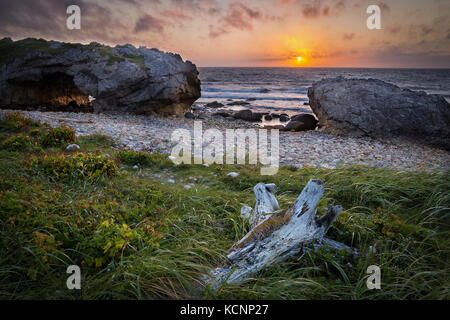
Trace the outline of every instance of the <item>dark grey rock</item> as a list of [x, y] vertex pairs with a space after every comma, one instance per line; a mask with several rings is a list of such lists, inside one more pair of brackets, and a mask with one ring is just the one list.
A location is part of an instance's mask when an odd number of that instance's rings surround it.
[[[141, 114], [148, 113], [173, 114], [182, 116], [200, 96], [200, 83], [196, 66], [189, 61], [184, 62], [178, 54], [168, 53], [143, 47], [136, 48], [130, 44], [113, 47], [92, 43], [88, 45], [31, 39], [16, 41], [6, 38], [0, 41], [1, 48], [9, 54], [0, 55], [0, 107], [22, 108], [32, 106], [41, 106], [51, 109], [62, 108], [70, 103], [72, 108], [77, 106], [92, 105], [94, 112], [111, 111], [128, 112]], [[95, 101], [88, 97], [94, 97]]]
[[365, 135], [377, 137], [407, 136], [425, 139], [432, 138], [430, 142], [442, 143], [448, 146], [450, 139], [450, 105], [441, 95], [431, 95], [406, 89], [375, 79], [347, 79], [341, 77], [332, 79], [327, 79], [314, 83], [308, 91], [311, 108], [319, 120], [319, 126], [326, 132], [336, 134], [349, 134], [358, 136]]
[[240, 119], [245, 121], [256, 122], [261, 121], [264, 114], [265, 113], [261, 113], [253, 112], [250, 110], [243, 110], [236, 112], [233, 116], [235, 117], [233, 118]]
[[266, 125], [262, 128], [265, 129], [280, 129], [278, 130], [283, 131], [285, 127], [282, 125]]
[[245, 101], [234, 101], [227, 104], [229, 106], [239, 106], [250, 105], [250, 103]]
[[318, 122], [316, 118], [312, 115], [308, 114], [301, 114], [293, 117], [289, 123], [281, 130], [284, 131], [296, 131], [296, 132], [300, 131], [315, 130], [316, 127]]
[[212, 108], [220, 108], [224, 106], [225, 105], [216, 101], [213, 101], [213, 102], [206, 104], [205, 107]]
[[195, 115], [191, 112], [188, 112], [184, 114], [185, 118], [190, 119], [195, 119]]
[[288, 115], [283, 113], [284, 114], [280, 114], [280, 118], [279, 116], [281, 122], [286, 122], [290, 120], [288, 119], [290, 119]]
[[225, 118], [229, 117], [233, 117], [233, 115], [227, 112], [214, 112], [216, 113], [212, 113], [212, 115], [213, 117], [218, 116], [225, 117]]

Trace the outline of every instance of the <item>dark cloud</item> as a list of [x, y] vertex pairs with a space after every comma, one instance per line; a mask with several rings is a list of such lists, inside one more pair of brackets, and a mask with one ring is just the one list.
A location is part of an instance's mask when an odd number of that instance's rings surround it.
[[345, 0], [325, 2], [321, 0], [318, 0], [307, 2], [303, 0], [296, 0], [301, 6], [301, 12], [305, 18], [318, 18], [322, 16], [338, 15], [338, 14], [346, 9], [346, 4]]
[[222, 35], [229, 33], [227, 30], [221, 27], [218, 27], [218, 28], [212, 25], [209, 25], [209, 31], [210, 29], [208, 36], [211, 38], [216, 38]]
[[376, 4], [380, 7], [382, 13], [389, 13], [391, 11], [390, 6], [385, 3], [380, 1]]
[[431, 27], [426, 25], [421, 25], [420, 27], [422, 36], [426, 36], [433, 32], [435, 30]]
[[[207, 10], [212, 7], [217, 7], [216, 0], [171, 0], [170, 3], [171, 3], [171, 7], [188, 11], [195, 12], [200, 13], [198, 12], [203, 12]], [[163, 0], [165, 3], [169, 2], [169, 0]]]
[[402, 28], [401, 26], [397, 24], [397, 25], [392, 26], [388, 28], [389, 33], [393, 35], [395, 35], [401, 32]]
[[259, 20], [262, 21], [273, 20], [277, 17], [269, 17], [263, 13], [262, 9], [256, 8], [251, 8], [241, 2], [232, 2], [229, 7], [228, 10], [222, 18], [220, 18], [220, 24], [215, 26], [209, 25], [209, 38], [216, 38], [222, 35], [230, 33], [231, 29], [242, 30], [253, 30], [253, 21]]
[[340, 11], [338, 12], [345, 10], [346, 6], [345, 1], [343, 0], [341, 0], [337, 2], [334, 7], [336, 11]]
[[[110, 7], [104, 7], [94, 2], [87, 0], [56, 0], [38, 1], [32, 0], [10, 1], [0, 0], [0, 35], [14, 38], [35, 37], [65, 41], [79, 41], [84, 42], [97, 41], [111, 43], [111, 44], [127, 40], [125, 36], [129, 31], [119, 18], [114, 18], [114, 13]], [[68, 16], [66, 10], [69, 5], [78, 5], [81, 10], [81, 30], [68, 30], [66, 27], [66, 20]], [[115, 0], [121, 2], [127, 0]]]
[[345, 40], [353, 40], [355, 37], [356, 36], [355, 33], [344, 33], [343, 38]]
[[161, 12], [161, 16], [165, 18], [167, 18], [178, 21], [183, 20], [187, 20], [191, 19], [191, 16], [184, 12], [177, 10], [165, 10]]
[[140, 17], [136, 23], [134, 30], [135, 33], [138, 33], [148, 31], [153, 31], [161, 33], [164, 31], [164, 27], [166, 23], [163, 19], [156, 18], [149, 14], [144, 14], [144, 15]]
[[68, 5], [75, 4], [84, 7], [84, 1], [63, 1], [59, 0], [39, 1], [28, 0], [14, 1], [0, 0], [0, 32], [6, 33], [15, 27], [22, 29], [38, 30], [44, 33], [48, 33], [53, 34], [57, 30], [61, 29], [61, 23], [65, 28], [66, 10]]
[[308, 4], [310, 3], [306, 4], [305, 4], [302, 9], [303, 16], [307, 18], [315, 18], [319, 16], [320, 16], [321, 8], [321, 7], [320, 3]]
[[233, 8], [229, 14], [223, 18], [224, 23], [226, 26], [233, 27], [240, 30], [248, 29], [252, 29], [252, 25], [247, 18], [242, 10], [240, 10], [237, 8]]
[[251, 19], [258, 19], [262, 18], [262, 14], [260, 10], [258, 9], [256, 9], [254, 10], [246, 6], [241, 3], [239, 5], [247, 14]]
[[207, 12], [207, 13], [211, 15], [215, 15], [220, 13], [220, 10], [218, 8], [212, 7], [208, 9]]
[[262, 12], [258, 9], [252, 9], [248, 7], [242, 3], [238, 2], [235, 2], [230, 5], [230, 11], [223, 19], [224, 23], [226, 27], [233, 27], [240, 30], [246, 30], [244, 29], [252, 30], [252, 19], [262, 19]]
[[426, 37], [438, 31], [438, 29], [437, 29], [431, 25], [423, 24], [413, 24], [409, 26], [409, 35], [410, 39], [415, 39], [419, 38]]
[[166, 5], [164, 10], [159, 12], [162, 18], [166, 17], [170, 19], [174, 22], [180, 22], [180, 20], [186, 21], [201, 17], [218, 16], [221, 12], [221, 8], [218, 0], [164, 0], [164, 4], [170, 3], [170, 5]]
[[136, 0], [115, 0], [115, 1], [123, 3], [130, 4], [135, 6], [140, 5], [140, 2]]

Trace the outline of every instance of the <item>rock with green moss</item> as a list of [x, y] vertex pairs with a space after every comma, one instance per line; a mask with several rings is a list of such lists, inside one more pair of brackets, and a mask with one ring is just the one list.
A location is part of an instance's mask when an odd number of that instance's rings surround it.
[[184, 115], [190, 108], [193, 102], [200, 97], [200, 83], [196, 66], [189, 61], [185, 61], [177, 54], [163, 52], [157, 49], [137, 48], [130, 44], [113, 47], [102, 45], [94, 42], [86, 45], [29, 38], [13, 42], [10, 38], [0, 39], [0, 108], [21, 108], [44, 107], [52, 110], [79, 109], [90, 106], [95, 112], [114, 111], [136, 113], [140, 114], [153, 113]]

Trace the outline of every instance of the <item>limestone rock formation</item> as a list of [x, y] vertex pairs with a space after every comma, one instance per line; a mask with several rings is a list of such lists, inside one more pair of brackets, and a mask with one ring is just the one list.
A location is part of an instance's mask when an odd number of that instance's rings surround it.
[[193, 102], [200, 97], [200, 83], [196, 66], [189, 61], [184, 62], [178, 54], [166, 53], [159, 50], [142, 47], [136, 48], [129, 44], [121, 46], [109, 47], [94, 42], [87, 45], [32, 39], [16, 41], [6, 38], [0, 41], [0, 108], [16, 108], [43, 107], [55, 110], [63, 110], [68, 106], [72, 107], [92, 105], [94, 112], [115, 111], [143, 114], [148, 113], [173, 114], [182, 116], [190, 109]]
[[432, 95], [401, 88], [395, 85], [374, 79], [346, 79], [342, 77], [330, 79], [325, 79], [315, 83], [309, 88], [308, 93], [311, 108], [319, 120], [319, 127], [328, 133], [337, 134], [367, 135], [377, 137], [407, 136], [430, 140], [440, 144], [449, 144], [450, 139], [450, 105], [441, 95]]

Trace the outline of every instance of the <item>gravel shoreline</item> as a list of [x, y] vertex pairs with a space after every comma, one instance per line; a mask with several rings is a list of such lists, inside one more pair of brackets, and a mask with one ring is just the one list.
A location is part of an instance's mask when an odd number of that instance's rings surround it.
[[[371, 166], [393, 168], [407, 170], [419, 170], [450, 169], [450, 152], [445, 150], [425, 145], [399, 138], [395, 138], [379, 140], [370, 138], [360, 138], [341, 136], [334, 136], [318, 130], [302, 132], [279, 132], [280, 165], [290, 164], [298, 167], [307, 166], [320, 166], [330, 168], [345, 164], [363, 164]], [[47, 123], [51, 126], [59, 126], [64, 124], [75, 128], [77, 136], [96, 134], [102, 134], [110, 136], [122, 147], [127, 147], [136, 151], [161, 152], [170, 153], [174, 144], [171, 140], [172, 131], [181, 128], [193, 131], [194, 120], [174, 117], [162, 118], [158, 117], [127, 114], [104, 113], [100, 114], [85, 113], [21, 111], [20, 113], [32, 119]], [[210, 128], [216, 128], [225, 133], [225, 129], [250, 128], [260, 128], [257, 124], [236, 120], [231, 121], [221, 117], [214, 117], [206, 112], [202, 112], [202, 122], [203, 130]], [[91, 123], [58, 120], [57, 118], [64, 118], [78, 120], [92, 120]], [[0, 116], [12, 112], [17, 112], [17, 110], [0, 110]]]

